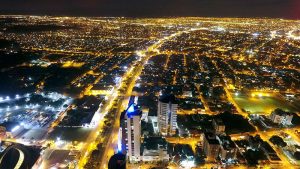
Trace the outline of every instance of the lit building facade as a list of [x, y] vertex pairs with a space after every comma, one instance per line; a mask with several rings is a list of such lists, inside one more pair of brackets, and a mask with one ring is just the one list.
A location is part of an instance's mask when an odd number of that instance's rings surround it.
[[212, 133], [204, 133], [203, 142], [203, 149], [206, 155], [207, 159], [207, 161], [212, 162], [216, 161], [217, 156], [218, 157], [220, 149], [220, 144], [216, 137], [216, 135]]
[[160, 134], [164, 136], [168, 135], [172, 135], [176, 134], [177, 122], [177, 118], [178, 102], [174, 95], [164, 95], [160, 97], [158, 104], [158, 114], [157, 112], [158, 118], [158, 126]]
[[121, 125], [119, 133], [119, 138], [118, 151], [123, 153], [127, 155], [127, 159], [132, 163], [139, 162], [141, 159], [141, 150], [140, 152], [141, 146], [141, 118], [142, 112], [133, 102], [127, 109], [127, 110], [122, 113], [121, 118]]

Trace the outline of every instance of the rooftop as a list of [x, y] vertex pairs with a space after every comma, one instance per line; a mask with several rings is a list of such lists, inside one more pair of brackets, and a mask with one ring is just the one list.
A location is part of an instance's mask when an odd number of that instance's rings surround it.
[[230, 136], [218, 136], [218, 138], [220, 141], [221, 145], [225, 150], [229, 150], [234, 148], [236, 147], [233, 141], [232, 141]]
[[142, 114], [142, 112], [137, 105], [133, 103], [134, 104], [132, 104], [123, 112], [122, 113], [120, 119], [122, 120], [125, 116], [126, 114], [130, 119], [130, 117], [135, 116], [141, 116]]
[[284, 116], [289, 115], [287, 116], [292, 115], [293, 115], [293, 113], [284, 111], [284, 110], [279, 109], [275, 109], [272, 113], [273, 115], [273, 113], [280, 116]]
[[212, 133], [205, 133], [205, 135], [204, 133], [205, 137], [209, 144], [219, 144], [219, 142], [216, 138], [216, 135]]
[[102, 84], [95, 84], [92, 88], [91, 90], [111, 90], [115, 87], [108, 85], [110, 86], [106, 86]]
[[162, 95], [159, 99], [160, 102], [167, 103], [178, 104], [178, 100], [176, 98], [173, 94], [164, 94], [166, 95]]
[[167, 143], [165, 139], [164, 138], [155, 136], [156, 137], [145, 137], [144, 139], [144, 143], [143, 141], [144, 147], [148, 150], [158, 150], [160, 146], [161, 147], [162, 147], [166, 149]]

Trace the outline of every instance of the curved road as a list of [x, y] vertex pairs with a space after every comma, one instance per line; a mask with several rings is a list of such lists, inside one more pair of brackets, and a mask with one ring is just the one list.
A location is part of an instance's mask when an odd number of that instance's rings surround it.
[[18, 161], [15, 166], [14, 169], [20, 169], [22, 164], [23, 164], [25, 157], [24, 152], [19, 149], [14, 147], [10, 147], [12, 148], [9, 148], [1, 158], [0, 160], [0, 164], [2, 163], [3, 159], [9, 151], [14, 150], [14, 149], [18, 151], [19, 153], [19, 157]]

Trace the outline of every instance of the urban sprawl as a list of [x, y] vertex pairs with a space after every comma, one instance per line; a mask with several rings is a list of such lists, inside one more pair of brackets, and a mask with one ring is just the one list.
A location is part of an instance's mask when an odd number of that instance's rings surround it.
[[170, 168], [244, 168], [253, 167], [276, 168], [300, 168], [300, 21], [293, 20], [258, 18], [202, 18], [198, 17], [178, 18], [160, 18], [82, 17], [21, 16], [0, 16], [0, 137], [1, 143], [0, 168], [33, 168], [37, 169], [76, 168], [94, 169], [117, 168]]

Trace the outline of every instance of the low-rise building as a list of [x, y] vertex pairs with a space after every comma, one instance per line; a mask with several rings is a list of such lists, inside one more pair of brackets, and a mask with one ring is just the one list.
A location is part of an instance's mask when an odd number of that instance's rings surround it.
[[8, 138], [16, 138], [23, 130], [24, 132], [24, 127], [18, 123], [12, 122], [5, 122], [0, 125], [1, 129], [1, 134], [3, 137], [3, 139]]
[[234, 143], [231, 139], [230, 136], [217, 136], [217, 138], [220, 144], [220, 149], [219, 156], [221, 160], [230, 161], [234, 160], [235, 159], [236, 159], [237, 152], [238, 150]]
[[142, 160], [145, 162], [154, 162], [165, 161], [169, 161], [169, 156], [167, 150], [167, 143], [165, 139], [161, 137], [146, 137], [145, 139], [144, 137], [143, 148], [143, 153]]
[[279, 161], [280, 161], [280, 159], [277, 155], [276, 151], [265, 141], [264, 140], [261, 144], [260, 148], [261, 146], [261, 148], [264, 152], [270, 161], [274, 162]]
[[273, 122], [277, 124], [288, 125], [292, 125], [293, 113], [282, 111], [284, 110], [278, 109], [276, 109], [271, 113], [270, 118]]
[[215, 134], [224, 134], [225, 132], [225, 126], [222, 120], [223, 119], [216, 118], [218, 119], [213, 119], [213, 125], [215, 132]]
[[260, 146], [261, 142], [263, 142], [263, 141], [260, 136], [261, 135], [254, 135], [256, 136], [248, 135], [246, 138], [246, 139], [249, 143], [249, 146], [255, 149], [258, 149]]
[[6, 128], [2, 126], [0, 126], [0, 142], [5, 139], [6, 139]]
[[112, 86], [105, 86], [102, 84], [96, 84], [91, 88], [90, 93], [90, 95], [111, 95], [114, 89], [114, 87]]

